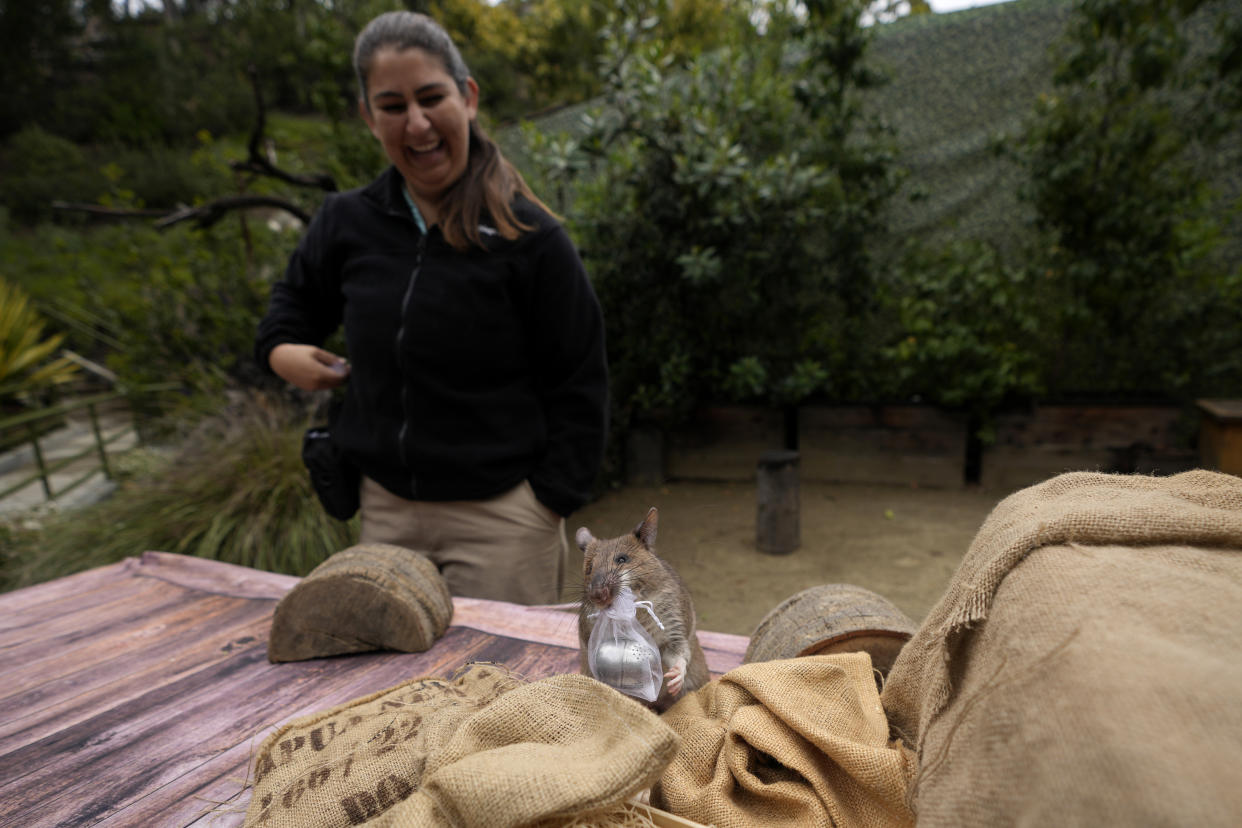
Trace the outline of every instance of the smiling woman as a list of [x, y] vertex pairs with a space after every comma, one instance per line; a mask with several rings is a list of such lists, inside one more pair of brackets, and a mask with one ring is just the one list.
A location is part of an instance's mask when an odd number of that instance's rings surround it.
[[359, 108], [366, 123], [404, 179], [408, 190], [424, 219], [434, 222], [438, 219], [437, 205], [442, 193], [465, 172], [469, 153], [469, 125], [477, 113], [478, 87], [472, 78], [466, 78], [464, 93], [459, 90], [438, 60], [420, 49], [399, 50], [389, 46], [377, 52], [372, 58]]
[[[444, 29], [426, 15], [393, 11], [370, 21], [357, 38], [354, 51], [360, 114], [392, 163], [370, 186], [327, 198], [274, 289], [255, 344], [259, 363], [303, 390], [342, 389], [343, 401], [330, 433], [343, 456], [360, 470], [361, 543], [382, 543], [422, 553], [435, 562], [453, 594], [526, 603], [555, 603], [563, 581], [568, 550], [563, 522], [590, 497], [602, 458], [607, 407], [607, 375], [601, 310], [576, 249], [558, 220], [538, 199], [476, 121], [480, 90]], [[349, 359], [322, 349], [323, 342], [343, 324]]]

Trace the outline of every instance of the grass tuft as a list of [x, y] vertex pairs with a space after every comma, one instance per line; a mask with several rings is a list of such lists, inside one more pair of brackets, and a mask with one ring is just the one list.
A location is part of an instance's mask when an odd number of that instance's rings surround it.
[[99, 504], [66, 512], [50, 513], [42, 523], [29, 519], [0, 528], [0, 590], [14, 589], [115, 562], [151, 550], [199, 556], [280, 573], [303, 576], [330, 555], [357, 542], [357, 518], [345, 524], [326, 515], [315, 496], [300, 455], [302, 434], [308, 424], [307, 415], [271, 398], [255, 394], [239, 397], [222, 413], [200, 422], [163, 463], [146, 458], [137, 473], [121, 482], [117, 492]]

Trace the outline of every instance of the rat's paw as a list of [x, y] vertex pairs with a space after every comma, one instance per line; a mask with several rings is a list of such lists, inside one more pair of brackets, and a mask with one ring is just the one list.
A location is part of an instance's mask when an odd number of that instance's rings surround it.
[[683, 658], [678, 658], [664, 675], [668, 691], [671, 696], [677, 696], [682, 692], [686, 666], [686, 660]]

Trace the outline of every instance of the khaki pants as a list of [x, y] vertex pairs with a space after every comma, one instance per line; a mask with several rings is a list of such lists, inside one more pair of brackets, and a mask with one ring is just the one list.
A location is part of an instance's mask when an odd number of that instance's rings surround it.
[[443, 502], [411, 501], [394, 495], [364, 475], [361, 490], [361, 520], [360, 543], [388, 543], [422, 553], [437, 565], [452, 595], [506, 601], [523, 604], [548, 604], [557, 602], [564, 582], [569, 551], [564, 529], [564, 519], [537, 501], [528, 481], [488, 500]]

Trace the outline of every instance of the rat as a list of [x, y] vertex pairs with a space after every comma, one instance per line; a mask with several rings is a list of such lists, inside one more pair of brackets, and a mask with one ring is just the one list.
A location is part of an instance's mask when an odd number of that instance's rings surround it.
[[637, 601], [650, 601], [663, 629], [644, 611], [638, 612], [638, 620], [657, 644], [665, 673], [659, 696], [649, 706], [657, 712], [663, 712], [686, 693], [697, 689], [711, 680], [707, 664], [696, 634], [697, 623], [691, 593], [671, 564], [656, 555], [655, 546], [659, 512], [653, 506], [644, 519], [632, 532], [613, 539], [597, 540], [585, 526], [576, 530], [575, 541], [584, 554], [583, 571], [583, 597], [579, 614], [580, 671], [589, 676], [587, 645], [596, 621], [589, 615], [610, 606], [622, 586], [628, 586]]

